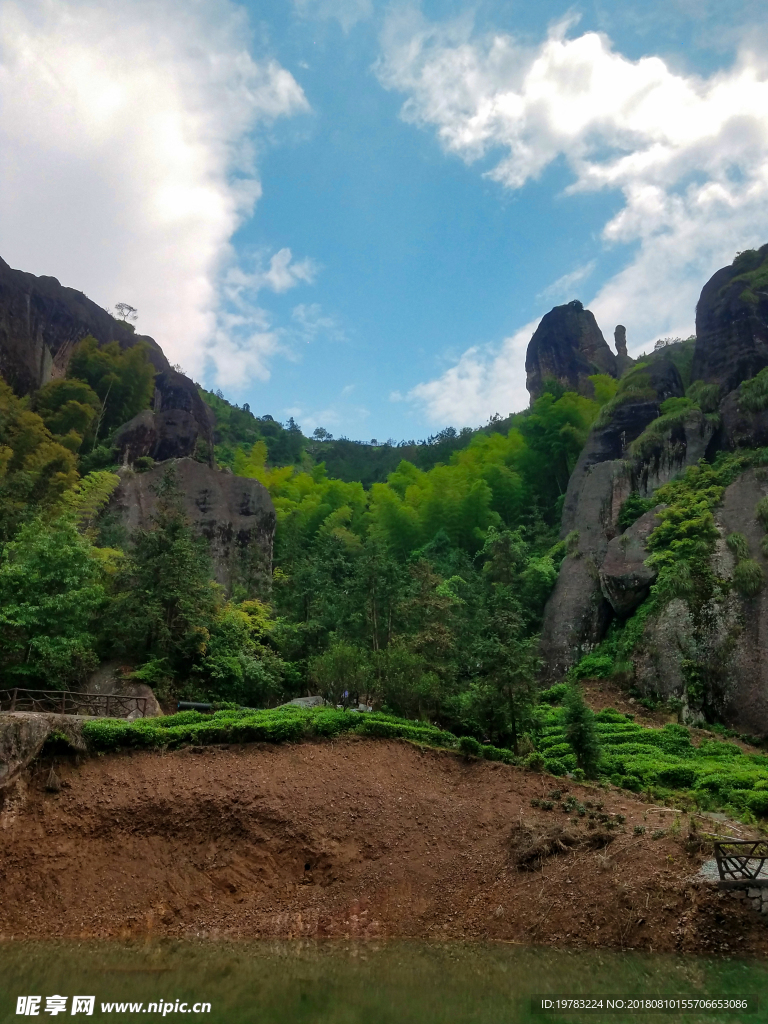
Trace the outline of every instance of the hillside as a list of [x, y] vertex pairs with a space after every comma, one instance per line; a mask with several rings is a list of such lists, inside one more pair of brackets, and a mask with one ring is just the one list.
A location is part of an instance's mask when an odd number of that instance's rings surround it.
[[318, 436], [306, 437], [291, 417], [284, 425], [268, 414], [255, 416], [247, 404], [242, 407], [230, 404], [220, 391], [211, 392], [199, 387], [200, 395], [215, 415], [215, 454], [219, 465], [234, 468], [237, 451], [247, 455], [255, 443], [263, 440], [267, 450], [267, 462], [270, 467], [324, 465], [328, 476], [346, 482], [360, 482], [367, 490], [375, 483], [384, 483], [403, 459], [423, 470], [429, 470], [439, 463], [446, 463], [457, 452], [466, 447], [479, 435], [508, 432], [516, 417], [492, 418], [488, 425], [477, 430], [448, 427], [420, 442], [404, 440], [366, 443], [344, 437], [335, 439], [322, 429], [315, 432]]
[[[319, 937], [468, 939], [677, 952], [737, 952], [765, 955], [767, 936], [761, 918], [744, 905], [691, 880], [706, 854], [687, 842], [687, 828], [670, 830], [670, 812], [651, 807], [629, 794], [558, 783], [559, 801], [598, 802], [604, 816], [622, 822], [604, 838], [569, 820], [568, 813], [531, 806], [550, 797], [553, 780], [511, 768], [392, 742], [350, 739], [290, 746], [189, 747], [163, 756], [148, 751], [90, 760], [77, 767], [58, 758], [59, 793], [44, 792], [50, 764], [41, 761], [28, 782], [24, 804], [15, 802], [3, 808], [0, 938], [182, 936], [315, 938]], [[544, 871], [519, 869], [538, 839], [563, 836], [566, 842], [543, 857]], [[41, 828], [49, 854], [40, 858]]]

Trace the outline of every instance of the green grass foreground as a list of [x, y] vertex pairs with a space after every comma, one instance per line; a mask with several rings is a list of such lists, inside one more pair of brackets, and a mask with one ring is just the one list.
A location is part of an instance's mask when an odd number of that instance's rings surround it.
[[[209, 715], [190, 710], [164, 717], [131, 721], [106, 719], [84, 722], [82, 731], [92, 751], [111, 751], [121, 748], [168, 749], [188, 744], [267, 742], [297, 742], [314, 737], [330, 738], [349, 733], [376, 738], [400, 739], [514, 765], [522, 765], [560, 776], [576, 770], [576, 760], [565, 738], [562, 708], [541, 705], [536, 752], [520, 758], [510, 750], [482, 744], [470, 737], [460, 737], [432, 726], [377, 712], [364, 714], [330, 708], [308, 709], [292, 706], [268, 710], [224, 709]], [[672, 723], [660, 728], [643, 727], [617, 711], [608, 708], [594, 715], [602, 750], [599, 771], [600, 780], [637, 792], [646, 791], [655, 799], [674, 798], [705, 810], [724, 809], [743, 819], [768, 817], [768, 755], [747, 753], [734, 743], [709, 739], [696, 748], [686, 727]]]

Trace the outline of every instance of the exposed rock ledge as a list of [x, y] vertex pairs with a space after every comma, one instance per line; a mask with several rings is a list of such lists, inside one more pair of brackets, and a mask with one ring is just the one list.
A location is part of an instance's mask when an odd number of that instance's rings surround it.
[[68, 715], [40, 713], [9, 712], [0, 714], [0, 789], [6, 787], [16, 779], [20, 772], [38, 756], [50, 734], [56, 732], [64, 734], [74, 749], [85, 752], [86, 746], [82, 733], [82, 723], [87, 719]]

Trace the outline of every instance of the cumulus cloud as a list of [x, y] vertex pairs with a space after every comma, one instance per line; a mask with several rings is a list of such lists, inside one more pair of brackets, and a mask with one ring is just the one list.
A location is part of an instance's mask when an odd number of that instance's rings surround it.
[[[314, 269], [308, 261], [293, 262], [287, 248], [275, 254], [259, 282], [247, 282], [247, 272], [237, 268], [229, 239], [252, 212], [261, 192], [256, 163], [258, 127], [308, 109], [306, 98], [291, 74], [272, 59], [257, 60], [247, 51], [249, 33], [244, 11], [227, 0], [133, 0], [122, 5], [103, 0], [0, 0], [0, 252], [10, 264], [35, 273], [54, 275], [106, 307], [125, 300], [139, 309], [138, 329], [156, 337], [170, 357], [198, 376], [211, 360], [221, 382], [248, 374], [265, 378], [270, 357], [279, 349], [279, 338], [258, 306], [243, 302], [247, 290], [262, 286], [277, 291], [313, 277]], [[226, 288], [239, 290], [240, 302], [229, 307]]]
[[[703, 282], [739, 250], [764, 243], [768, 214], [768, 84], [765, 67], [756, 53], [743, 49], [731, 68], [705, 77], [676, 73], [658, 56], [632, 61], [616, 51], [607, 37], [591, 31], [569, 39], [570, 23], [559, 24], [539, 47], [524, 46], [508, 34], [476, 37], [468, 20], [442, 25], [428, 24], [417, 11], [399, 11], [386, 21], [377, 73], [384, 86], [407, 93], [401, 116], [414, 124], [435, 129], [444, 148], [469, 163], [489, 157], [497, 161], [487, 175], [512, 191], [523, 187], [556, 159], [565, 159], [574, 177], [568, 192], [612, 189], [621, 192], [624, 205], [603, 228], [603, 246], [627, 245], [632, 256], [620, 255], [625, 265], [601, 287], [589, 304], [607, 331], [618, 321], [626, 324], [631, 347], [636, 351], [660, 335], [691, 333], [696, 299]], [[441, 385], [455, 387], [458, 402], [469, 380], [492, 367], [518, 381], [525, 374], [517, 349], [504, 345], [496, 353], [469, 352], [441, 379], [411, 391], [437, 422], [454, 400], [441, 397]], [[505, 357], [517, 360], [515, 367], [506, 368]]]
[[[463, 354], [457, 363], [438, 378], [415, 386], [404, 397], [423, 406], [432, 422], [460, 426], [475, 426], [497, 413], [503, 417], [528, 406], [528, 394], [525, 388], [525, 373], [520, 374], [520, 367], [524, 365], [526, 347], [539, 321], [535, 320], [525, 325], [498, 346], [472, 347]], [[390, 397], [397, 401], [403, 398], [398, 392]]]

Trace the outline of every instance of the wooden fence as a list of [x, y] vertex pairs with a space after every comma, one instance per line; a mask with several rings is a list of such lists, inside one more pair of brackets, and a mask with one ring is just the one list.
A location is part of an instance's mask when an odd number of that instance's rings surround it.
[[733, 840], [716, 842], [714, 846], [714, 851], [720, 877], [719, 887], [723, 889], [735, 889], [768, 887], [768, 877], [763, 877], [763, 871], [768, 855], [768, 840]]
[[131, 715], [135, 717], [145, 717], [147, 709], [147, 698], [119, 694], [105, 695], [64, 691], [46, 691], [21, 688], [0, 690], [0, 711], [9, 711], [40, 712], [99, 717], [126, 718]]

